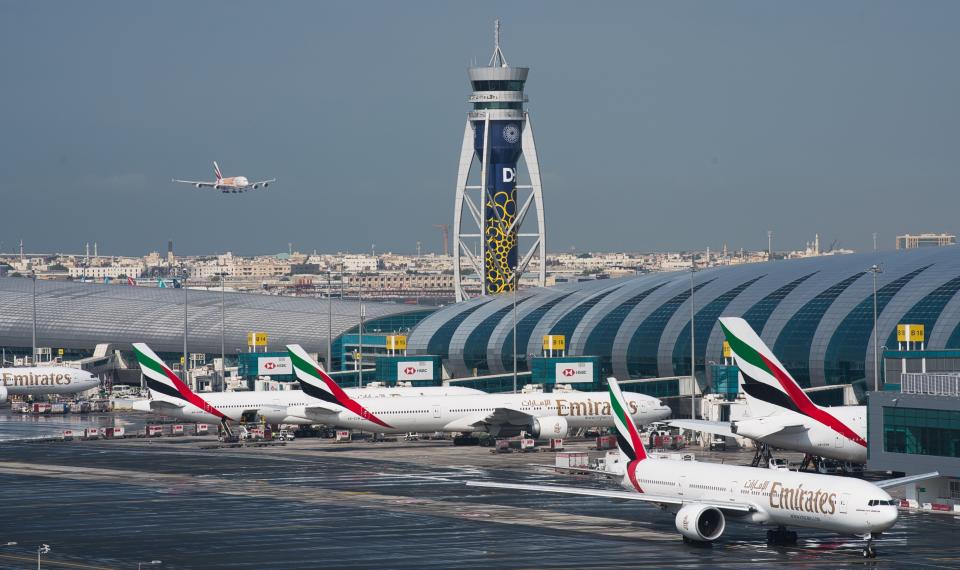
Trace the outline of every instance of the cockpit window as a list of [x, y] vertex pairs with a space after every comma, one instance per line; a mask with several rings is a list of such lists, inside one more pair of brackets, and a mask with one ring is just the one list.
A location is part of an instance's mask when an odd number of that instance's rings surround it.
[[899, 502], [895, 499], [891, 499], [887, 500], [868, 500], [868, 506], [897, 506]]

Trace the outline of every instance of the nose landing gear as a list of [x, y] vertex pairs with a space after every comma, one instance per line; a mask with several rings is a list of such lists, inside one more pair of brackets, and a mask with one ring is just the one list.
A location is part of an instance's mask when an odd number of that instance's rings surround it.
[[873, 545], [873, 534], [869, 534], [864, 537], [866, 541], [862, 554], [863, 558], [867, 559], [871, 559], [876, 557], [876, 551]]

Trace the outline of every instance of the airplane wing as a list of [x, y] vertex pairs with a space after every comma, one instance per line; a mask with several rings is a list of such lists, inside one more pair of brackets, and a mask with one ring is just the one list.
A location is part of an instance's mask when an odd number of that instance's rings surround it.
[[165, 412], [169, 412], [181, 409], [184, 406], [163, 400], [151, 399], [149, 402], [150, 411], [161, 413]]
[[195, 181], [174, 179], [171, 181], [178, 183], [183, 183], [192, 185], [203, 188], [212, 188], [217, 184], [213, 182], [199, 181]]
[[789, 425], [779, 426], [779, 429], [774, 430], [769, 433], [763, 436], [767, 437], [775, 435], [786, 435], [799, 434], [808, 431], [808, 427], [802, 424], [796, 424], [794, 425]]
[[901, 486], [912, 483], [939, 477], [940, 473], [936, 471], [922, 474], [907, 476], [899, 478], [890, 479], [874, 482], [877, 487], [883, 489]]
[[731, 431], [729, 422], [716, 422], [704, 420], [669, 420], [667, 424], [675, 427], [714, 434], [729, 437], [737, 436]]
[[[625, 491], [546, 485], [536, 485], [501, 483], [481, 481], [467, 481], [466, 486], [476, 487], [493, 488], [555, 493], [640, 501], [664, 505], [681, 505], [685, 502], [680, 498]], [[696, 500], [686, 502], [711, 506], [725, 510], [740, 512], [749, 512], [757, 510], [754, 506], [746, 503], [733, 502]]]
[[444, 429], [447, 431], [470, 431], [489, 430], [490, 425], [506, 425], [525, 426], [530, 424], [533, 416], [525, 412], [501, 407], [488, 412], [484, 412], [459, 418], [446, 425]]
[[287, 415], [316, 421], [320, 423], [331, 419], [343, 410], [339, 406], [335, 407], [317, 403], [306, 406], [291, 406], [287, 408]]

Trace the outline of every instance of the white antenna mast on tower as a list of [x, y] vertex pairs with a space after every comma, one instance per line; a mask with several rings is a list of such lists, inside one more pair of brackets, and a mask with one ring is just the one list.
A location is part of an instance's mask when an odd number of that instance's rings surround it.
[[509, 65], [500, 47], [500, 19], [495, 19], [495, 32], [494, 37], [495, 49], [488, 65], [490, 67], [508, 67]]

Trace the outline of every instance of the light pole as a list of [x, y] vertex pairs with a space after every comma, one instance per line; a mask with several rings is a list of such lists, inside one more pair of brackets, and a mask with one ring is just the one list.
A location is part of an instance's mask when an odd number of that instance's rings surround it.
[[183, 336], [183, 364], [181, 374], [183, 382], [190, 386], [189, 380], [188, 339], [188, 300], [187, 273], [185, 267], [182, 271], [181, 287], [184, 289], [184, 313]]
[[30, 365], [32, 366], [36, 364], [37, 344], [37, 323], [36, 300], [36, 275], [35, 271], [31, 271], [32, 289], [32, 349]]
[[37, 548], [37, 569], [40, 570], [41, 566], [41, 555], [49, 553], [51, 551], [51, 547], [47, 544], [43, 544]]
[[225, 389], [225, 277], [229, 274], [225, 272], [219, 272], [216, 274], [220, 277], [221, 291], [221, 329], [220, 333], [221, 347], [221, 390]]
[[878, 347], [878, 330], [877, 326], [878, 322], [877, 299], [877, 274], [882, 272], [882, 268], [875, 263], [868, 269], [872, 274], [873, 296], [873, 327], [874, 331], [873, 354], [874, 382], [874, 391], [879, 391]]
[[358, 279], [358, 293], [359, 317], [358, 354], [357, 352], [358, 366], [358, 389], [363, 387], [362, 355], [363, 347], [363, 333], [364, 307], [362, 301], [362, 284]]
[[328, 372], [333, 371], [332, 362], [332, 294], [331, 273], [329, 269], [327, 271], [327, 286], [328, 308], [328, 332], [326, 345], [327, 353], [326, 363]]
[[696, 389], [695, 366], [695, 317], [694, 294], [694, 274], [696, 270], [695, 255], [694, 253], [691, 258], [690, 285], [690, 325], [691, 367], [691, 419], [696, 419], [696, 415], [695, 404], [696, 400], [695, 395]]
[[513, 271], [513, 278], [514, 282], [513, 291], [513, 305], [512, 307], [513, 319], [513, 394], [517, 393], [517, 370], [518, 366], [517, 343], [517, 301], [518, 275], [515, 267]]
[[162, 564], [162, 561], [158, 560], [151, 560], [153, 561], [148, 561], [138, 562], [138, 570], [141, 570], [143, 565], [157, 565]]

